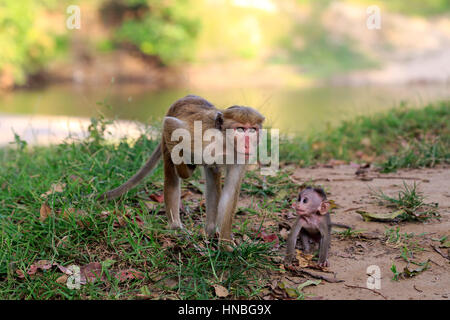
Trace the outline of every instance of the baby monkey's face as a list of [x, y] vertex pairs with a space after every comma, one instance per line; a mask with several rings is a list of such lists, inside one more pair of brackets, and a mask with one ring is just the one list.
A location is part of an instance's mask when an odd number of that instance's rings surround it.
[[317, 192], [313, 189], [308, 189], [302, 191], [299, 195], [296, 202], [294, 203], [293, 207], [298, 215], [309, 215], [314, 214], [318, 212], [322, 215], [328, 213], [329, 205], [328, 201], [324, 200], [322, 196]]

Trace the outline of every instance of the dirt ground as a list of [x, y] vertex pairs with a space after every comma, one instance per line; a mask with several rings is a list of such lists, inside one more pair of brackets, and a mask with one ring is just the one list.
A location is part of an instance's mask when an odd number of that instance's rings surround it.
[[[323, 167], [307, 169], [299, 168], [295, 169], [292, 179], [300, 184], [312, 181], [325, 187], [328, 193], [328, 198], [334, 200], [338, 207], [331, 216], [333, 222], [343, 223], [350, 226], [355, 230], [364, 230], [364, 234], [374, 239], [342, 239], [333, 233], [329, 258], [330, 266], [326, 273], [313, 269], [304, 269], [310, 272], [344, 281], [337, 283], [322, 282], [317, 286], [309, 286], [303, 289], [307, 299], [450, 299], [450, 260], [445, 258], [433, 249], [432, 245], [439, 247], [439, 242], [432, 239], [450, 236], [450, 167], [444, 167], [432, 169], [404, 170], [389, 174], [383, 174], [373, 171], [368, 171], [365, 181], [355, 174], [356, 168], [350, 165], [342, 165], [329, 168]], [[435, 219], [426, 223], [412, 222], [390, 223], [372, 222], [365, 222], [357, 210], [372, 212], [387, 212], [391, 209], [380, 206], [371, 195], [371, 190], [381, 190], [389, 196], [396, 196], [403, 186], [403, 181], [410, 185], [416, 182], [418, 191], [424, 193], [426, 203], [439, 202], [438, 211], [442, 216], [440, 221]], [[430, 268], [413, 277], [396, 281], [392, 280], [393, 273], [390, 269], [394, 262], [398, 271], [402, 271], [407, 264], [400, 256], [402, 248], [386, 242], [385, 229], [400, 227], [400, 233], [415, 233], [414, 239], [425, 250], [414, 254], [414, 261], [423, 262], [430, 258]], [[381, 271], [381, 287], [376, 293], [367, 289], [367, 266], [378, 265]], [[284, 279], [295, 284], [304, 282], [306, 278], [289, 271], [274, 277], [274, 283]], [[449, 248], [439, 248], [444, 255], [449, 256]], [[417, 269], [417, 265], [410, 265], [410, 269]], [[417, 236], [425, 232], [426, 236]]]

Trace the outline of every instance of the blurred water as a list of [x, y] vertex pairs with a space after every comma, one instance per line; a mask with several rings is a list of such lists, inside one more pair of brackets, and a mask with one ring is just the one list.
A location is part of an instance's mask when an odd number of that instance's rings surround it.
[[[177, 99], [191, 93], [202, 96], [220, 108], [225, 108], [234, 104], [251, 106], [261, 111], [266, 117], [268, 126], [279, 128], [281, 133], [294, 133], [301, 134], [313, 130], [320, 130], [329, 125], [333, 125], [361, 114], [371, 114], [398, 106], [403, 102], [412, 107], [420, 107], [434, 101], [450, 99], [450, 85], [429, 85], [374, 87], [328, 87], [287, 90], [260, 88], [242, 88], [218, 90], [198, 90], [176, 89], [154, 91], [148, 90], [143, 86], [129, 85], [113, 85], [109, 87], [54, 86], [39, 90], [21, 90], [0, 95], [0, 146], [14, 139], [13, 130], [28, 142], [36, 144], [58, 143], [70, 134], [75, 137], [82, 137], [89, 123], [89, 117], [98, 115], [99, 111], [109, 118], [137, 121], [146, 123], [161, 119], [170, 105]], [[140, 127], [131, 122], [122, 122], [110, 130], [115, 137], [127, 136], [134, 137], [139, 134]]]

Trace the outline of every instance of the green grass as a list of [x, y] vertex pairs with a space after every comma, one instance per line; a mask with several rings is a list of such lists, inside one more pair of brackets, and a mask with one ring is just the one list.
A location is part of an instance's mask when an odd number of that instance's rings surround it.
[[450, 100], [433, 105], [429, 105], [421, 109], [410, 109], [401, 107], [373, 116], [361, 116], [349, 121], [344, 121], [337, 127], [305, 137], [301, 136], [293, 138], [283, 137], [280, 142], [280, 160], [305, 166], [313, 165], [319, 162], [323, 163], [333, 159], [360, 162], [375, 162], [380, 166], [383, 172], [390, 172], [402, 168], [432, 167], [442, 163], [450, 163], [450, 110]]
[[403, 181], [403, 188], [398, 192], [397, 197], [392, 197], [387, 195], [381, 190], [372, 193], [381, 204], [393, 208], [394, 211], [401, 210], [404, 212], [398, 217], [400, 220], [413, 221], [422, 221], [441, 216], [437, 211], [438, 203], [433, 203], [429, 204], [424, 201], [425, 199], [423, 195], [416, 190], [417, 186], [415, 181], [413, 185], [408, 185]]
[[[184, 212], [183, 221], [192, 235], [183, 235], [168, 229], [162, 203], [149, 210], [144, 199], [150, 194], [162, 192], [162, 165], [158, 166], [146, 183], [133, 190], [121, 201], [98, 203], [92, 195], [101, 193], [122, 183], [142, 165], [157, 143], [144, 135], [133, 144], [123, 141], [114, 146], [103, 141], [104, 119], [95, 120], [90, 128], [91, 139], [77, 143], [65, 143], [50, 147], [29, 147], [16, 135], [17, 148], [0, 149], [0, 287], [0, 299], [134, 299], [142, 295], [155, 299], [170, 298], [209, 299], [215, 297], [213, 285], [220, 284], [230, 291], [228, 298], [256, 298], [269, 279], [264, 273], [274, 267], [272, 245], [258, 241], [250, 228], [240, 228], [239, 221], [235, 225], [235, 235], [245, 230], [250, 240], [240, 243], [234, 252], [230, 253], [219, 250], [214, 242], [208, 243], [202, 236], [204, 213], [198, 200], [183, 200]], [[26, 272], [37, 260], [49, 260], [67, 267], [72, 264], [82, 266], [92, 262], [109, 262], [103, 271], [109, 278], [103, 281], [82, 285], [80, 290], [73, 290], [55, 281], [62, 274], [56, 267], [19, 280], [16, 270]], [[130, 268], [143, 272], [144, 279], [120, 282], [110, 275], [114, 272]], [[40, 221], [40, 209], [44, 202], [55, 212], [44, 221]], [[41, 195], [47, 192], [53, 184], [64, 185], [63, 191], [49, 194], [46, 199]], [[71, 208], [78, 209], [83, 214], [73, 214], [65, 217], [59, 212], [69, 212]], [[119, 215], [123, 226], [117, 226]], [[188, 183], [183, 183], [183, 190], [188, 189]]]

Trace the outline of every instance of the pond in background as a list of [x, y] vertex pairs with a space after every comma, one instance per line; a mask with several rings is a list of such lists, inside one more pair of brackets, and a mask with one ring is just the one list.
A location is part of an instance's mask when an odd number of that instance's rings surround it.
[[[155, 91], [148, 90], [143, 86], [114, 84], [108, 87], [53, 86], [40, 90], [22, 90], [0, 94], [0, 135], [4, 141], [13, 139], [12, 128], [21, 136], [24, 127], [35, 127], [37, 134], [48, 134], [52, 130], [38, 127], [45, 123], [51, 123], [52, 119], [64, 120], [64, 117], [53, 118], [52, 116], [72, 116], [86, 118], [97, 115], [100, 111], [108, 117], [144, 122], [161, 119], [170, 105], [177, 99], [191, 93], [204, 97], [219, 108], [225, 108], [234, 104], [251, 106], [261, 111], [266, 117], [268, 126], [279, 128], [281, 133], [294, 133], [301, 134], [313, 130], [320, 130], [329, 125], [334, 125], [362, 114], [372, 114], [398, 106], [403, 102], [412, 107], [419, 107], [434, 101], [450, 99], [450, 85], [425, 85], [378, 87], [326, 87], [283, 90], [262, 88], [246, 88], [215, 90], [206, 90], [170, 89]], [[67, 136], [67, 131], [62, 130], [52, 133], [60, 138]], [[86, 123], [86, 119], [76, 119]], [[105, 103], [111, 107], [104, 107]]]

